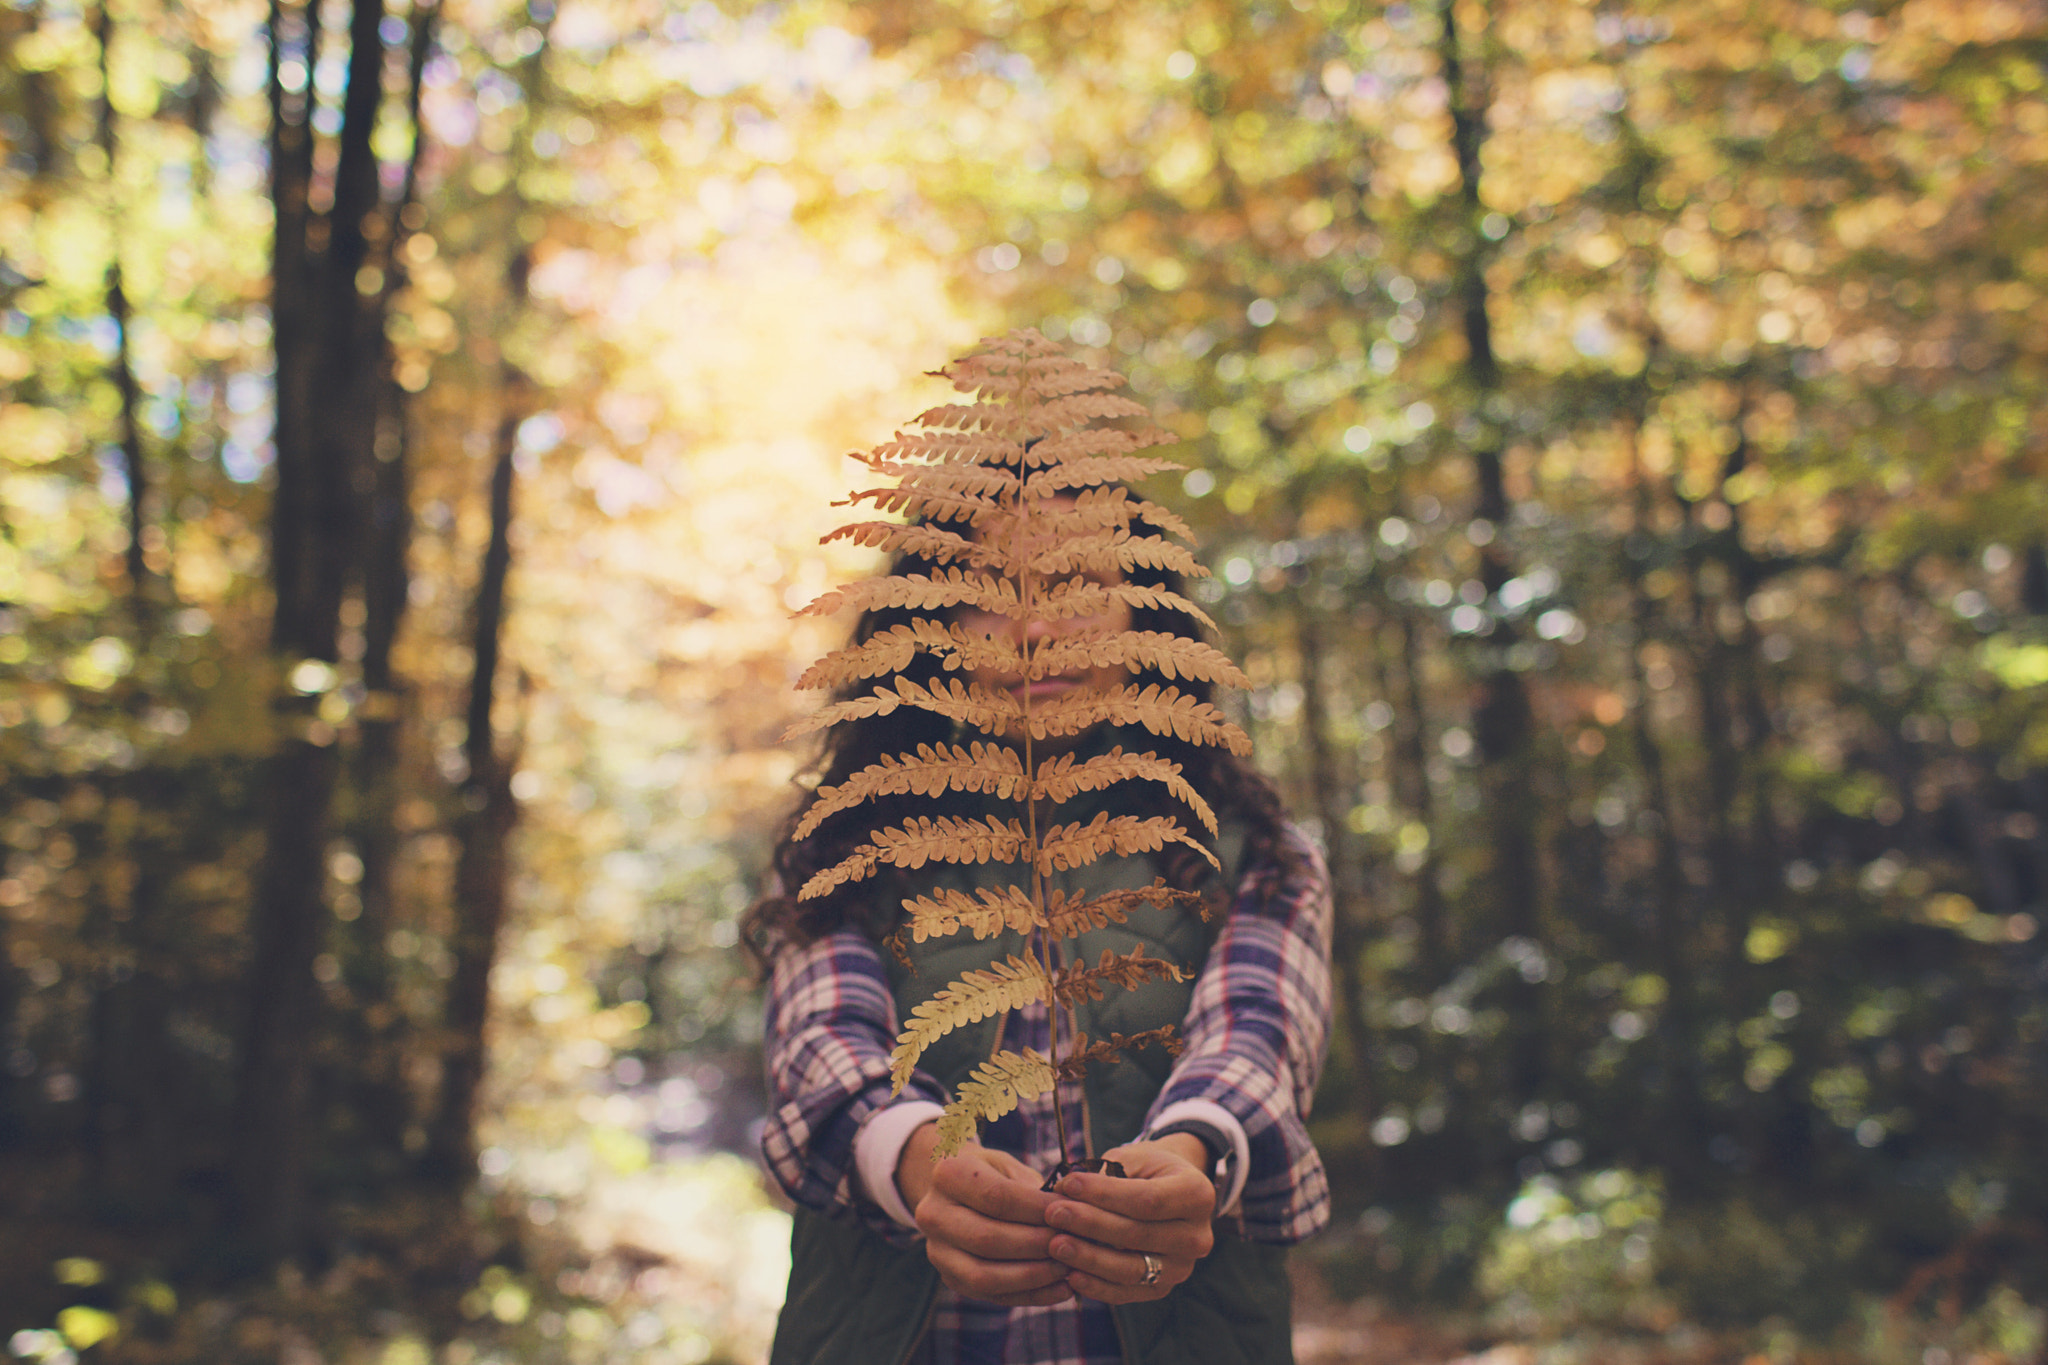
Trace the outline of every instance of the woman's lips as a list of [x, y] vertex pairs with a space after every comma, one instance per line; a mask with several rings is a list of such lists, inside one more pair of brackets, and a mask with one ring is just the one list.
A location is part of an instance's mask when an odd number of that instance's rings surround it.
[[1020, 700], [1045, 700], [1060, 696], [1072, 691], [1081, 685], [1079, 680], [1065, 677], [1049, 677], [1025, 683], [1014, 684], [1008, 690]]

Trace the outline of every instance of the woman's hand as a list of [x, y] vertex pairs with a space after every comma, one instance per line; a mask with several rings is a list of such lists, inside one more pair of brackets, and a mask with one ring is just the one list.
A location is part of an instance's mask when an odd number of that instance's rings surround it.
[[[1059, 1199], [1045, 1211], [1045, 1221], [1060, 1234], [1050, 1238], [1049, 1254], [1071, 1269], [1065, 1280], [1075, 1293], [1112, 1304], [1157, 1300], [1191, 1275], [1195, 1263], [1213, 1248], [1214, 1185], [1202, 1170], [1208, 1156], [1199, 1139], [1177, 1132], [1155, 1141], [1134, 1143], [1102, 1154], [1125, 1167], [1125, 1178], [1076, 1172], [1064, 1178], [1058, 1188]], [[1147, 1254], [1159, 1265], [1156, 1281], [1146, 1284]]]
[[936, 1125], [927, 1123], [916, 1130], [905, 1145], [896, 1172], [898, 1188], [925, 1237], [928, 1258], [949, 1288], [963, 1297], [1014, 1307], [1048, 1305], [1069, 1300], [1068, 1266], [1047, 1254], [1054, 1233], [1044, 1225], [1044, 1212], [1057, 1198], [1039, 1189], [1043, 1179], [1010, 1154], [970, 1145], [953, 1157], [934, 1163], [930, 1153], [936, 1141]]

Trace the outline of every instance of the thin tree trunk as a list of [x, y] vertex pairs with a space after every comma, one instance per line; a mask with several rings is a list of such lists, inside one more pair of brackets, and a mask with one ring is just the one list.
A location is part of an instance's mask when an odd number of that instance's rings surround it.
[[[1454, 0], [1439, 0], [1439, 57], [1448, 94], [1454, 159], [1458, 169], [1457, 293], [1466, 348], [1465, 376], [1479, 433], [1470, 450], [1477, 493], [1475, 514], [1496, 531], [1479, 549], [1480, 580], [1491, 598], [1515, 575], [1504, 545], [1512, 511], [1505, 486], [1503, 433], [1494, 411], [1503, 385], [1490, 325], [1481, 179], [1489, 97], [1483, 64], [1476, 76], [1467, 67]], [[1534, 719], [1526, 683], [1510, 661], [1518, 631], [1509, 620], [1497, 618], [1472, 715], [1492, 850], [1491, 895], [1499, 931], [1537, 943], [1542, 941], [1542, 897], [1531, 752]], [[1542, 1086], [1548, 1067], [1539, 987], [1517, 977], [1507, 986], [1515, 1036], [1509, 1047], [1507, 1084], [1512, 1102], [1527, 1100]]]
[[[1391, 767], [1406, 778], [1395, 787], [1402, 803], [1425, 828], [1436, 830], [1435, 802], [1428, 774], [1428, 709], [1422, 677], [1421, 647], [1413, 617], [1405, 612], [1398, 614], [1403, 705], [1396, 709], [1395, 746], [1399, 760]], [[1415, 876], [1417, 918], [1426, 979], [1435, 984], [1444, 980], [1461, 945], [1450, 919], [1439, 881], [1437, 844], [1434, 837]]]
[[118, 139], [111, 93], [110, 50], [113, 28], [108, 6], [104, 0], [93, 10], [93, 31], [97, 47], [101, 91], [96, 110], [96, 142], [104, 157], [111, 247], [105, 274], [106, 309], [115, 329], [115, 346], [110, 368], [119, 400], [117, 448], [121, 451], [127, 488], [128, 543], [125, 554], [131, 607], [136, 613], [138, 634], [146, 632], [150, 601], [156, 586], [148, 566], [144, 543], [150, 478], [145, 464], [140, 419], [141, 392], [133, 366], [131, 309], [124, 282], [117, 169]]
[[457, 926], [452, 947], [455, 965], [446, 1001], [444, 1030], [447, 1038], [437, 1110], [429, 1126], [422, 1172], [455, 1192], [466, 1187], [475, 1170], [474, 1124], [476, 1103], [486, 1069], [489, 980], [506, 911], [507, 845], [516, 817], [508, 768], [496, 746], [492, 716], [508, 575], [518, 428], [524, 417], [524, 383], [507, 364], [506, 409], [500, 420], [490, 493], [491, 530], [482, 565], [474, 612], [473, 671], [468, 703], [465, 751], [469, 769], [462, 791], [464, 813], [457, 826], [459, 851], [454, 880]]
[[[1332, 955], [1338, 999], [1337, 1023], [1351, 1061], [1352, 1110], [1369, 1122], [1378, 1115], [1378, 1100], [1371, 1025], [1364, 1008], [1363, 956], [1369, 911], [1364, 901], [1362, 868], [1348, 823], [1349, 791], [1355, 786], [1338, 773], [1336, 755], [1327, 730], [1329, 708], [1325, 671], [1331, 665], [1317, 608], [1296, 596], [1296, 611], [1304, 736], [1314, 808], [1323, 830], [1334, 902]], [[1365, 1148], [1375, 1174], [1380, 1163], [1379, 1147]]]
[[[378, 362], [383, 353], [381, 294], [359, 289], [358, 273], [366, 265], [365, 221], [377, 206], [377, 166], [369, 141], [382, 100], [382, 0], [355, 0], [332, 210], [315, 221], [309, 202], [312, 160], [311, 91], [296, 101], [283, 90], [279, 75], [286, 32], [303, 30], [306, 69], [317, 70], [321, 22], [312, 8], [287, 10], [274, 0], [271, 13], [272, 196], [276, 218], [273, 326], [277, 357], [277, 486], [273, 517], [274, 646], [288, 671], [301, 660], [336, 662], [342, 599], [359, 567], [361, 472], [369, 467], [375, 432]], [[230, 1152], [234, 1214], [243, 1240], [269, 1255], [292, 1255], [305, 1233], [307, 1167], [313, 1144], [312, 1059], [321, 1021], [321, 995], [310, 974], [328, 925], [324, 894], [333, 801], [341, 767], [332, 729], [312, 715], [318, 696], [281, 692], [277, 704], [284, 735], [270, 772], [267, 843], [252, 917], [250, 995]]]
[[[363, 870], [357, 889], [361, 905], [346, 966], [353, 1010], [348, 1024], [356, 1042], [353, 1111], [374, 1159], [400, 1163], [411, 1109], [403, 1074], [404, 1018], [394, 1001], [387, 939], [396, 922], [393, 883], [401, 840], [396, 817], [402, 786], [398, 772], [407, 707], [405, 683], [393, 672], [392, 653], [408, 605], [408, 555], [412, 536], [407, 393], [393, 378], [391, 349], [386, 342], [379, 355], [377, 385], [382, 401], [372, 465], [362, 589], [364, 610], [363, 703], [357, 710], [360, 738], [355, 764], [356, 816], [350, 831]], [[401, 193], [385, 220], [387, 241], [384, 307], [404, 284], [404, 245], [416, 206], [419, 167], [425, 144], [419, 113], [424, 68], [433, 46], [437, 9], [422, 6], [413, 10], [408, 72], [408, 114], [416, 136]]]

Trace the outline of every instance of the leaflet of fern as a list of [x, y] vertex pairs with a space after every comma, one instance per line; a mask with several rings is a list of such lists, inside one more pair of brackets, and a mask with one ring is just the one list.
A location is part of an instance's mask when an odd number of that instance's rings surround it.
[[1041, 872], [1065, 871], [1084, 866], [1112, 854], [1123, 856], [1159, 851], [1169, 843], [1186, 844], [1220, 869], [1220, 864], [1208, 849], [1188, 835], [1173, 818], [1163, 816], [1141, 817], [1101, 812], [1087, 825], [1073, 824], [1055, 826], [1040, 839], [1037, 862]]
[[819, 787], [816, 801], [807, 809], [793, 837], [804, 838], [828, 817], [877, 796], [896, 795], [938, 796], [948, 791], [987, 793], [1006, 799], [1027, 788], [1020, 756], [1001, 746], [975, 742], [968, 747], [919, 745], [915, 758], [901, 759], [885, 756], [838, 786]]
[[937, 1151], [954, 1152], [973, 1136], [978, 1123], [997, 1119], [1015, 1109], [1021, 1100], [1033, 1098], [1052, 1090], [1058, 1077], [1051, 1062], [1028, 1048], [1022, 1055], [1006, 1050], [995, 1053], [988, 1061], [977, 1066], [938, 1122]]
[[926, 1046], [952, 1030], [1042, 998], [1052, 986], [1039, 962], [1013, 955], [985, 970], [971, 970], [916, 1007], [897, 1040], [891, 1064], [892, 1094], [902, 1091]]
[[1170, 680], [1183, 678], [1207, 680], [1231, 687], [1249, 688], [1249, 680], [1221, 651], [1205, 643], [1160, 632], [1129, 632], [1115, 633], [1090, 632], [1043, 642], [1034, 653], [1026, 675], [1032, 678], [1054, 676], [1076, 670], [1120, 664], [1133, 669], [1145, 668], [1156, 670]]
[[1009, 672], [1025, 666], [1016, 646], [990, 636], [973, 636], [959, 627], [920, 617], [878, 633], [868, 641], [832, 653], [804, 672], [795, 683], [799, 690], [834, 688], [865, 678], [899, 672], [920, 652], [936, 656], [947, 670], [990, 668]]
[[1181, 766], [1152, 754], [1127, 754], [1119, 745], [1106, 754], [1098, 755], [1077, 764], [1072, 755], [1061, 755], [1040, 765], [1030, 788], [1031, 797], [1062, 803], [1081, 793], [1099, 791], [1121, 781], [1148, 780], [1162, 783], [1177, 798], [1189, 806], [1213, 835], [1217, 829], [1216, 817], [1208, 804], [1181, 775]]
[[915, 817], [903, 827], [874, 831], [874, 843], [862, 845], [850, 856], [814, 875], [799, 892], [799, 899], [811, 899], [828, 893], [839, 885], [869, 877], [880, 864], [915, 870], [930, 862], [971, 863], [1015, 861], [1024, 850], [1028, 839], [1021, 825], [1013, 820], [1005, 824], [992, 817], [980, 820], [943, 816], [935, 818]]

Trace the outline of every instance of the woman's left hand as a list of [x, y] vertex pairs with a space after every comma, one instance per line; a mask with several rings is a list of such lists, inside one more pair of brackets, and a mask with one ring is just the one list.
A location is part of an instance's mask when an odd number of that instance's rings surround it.
[[[1178, 1132], [1155, 1141], [1130, 1144], [1102, 1154], [1124, 1166], [1126, 1177], [1084, 1173], [1069, 1174], [1056, 1188], [1060, 1199], [1045, 1208], [1045, 1223], [1059, 1234], [1050, 1241], [1050, 1255], [1072, 1268], [1066, 1283], [1078, 1294], [1114, 1305], [1159, 1299], [1191, 1275], [1196, 1262], [1212, 1250], [1216, 1189], [1201, 1167], [1207, 1156], [1199, 1139]], [[1149, 1258], [1159, 1273], [1146, 1284]]]

